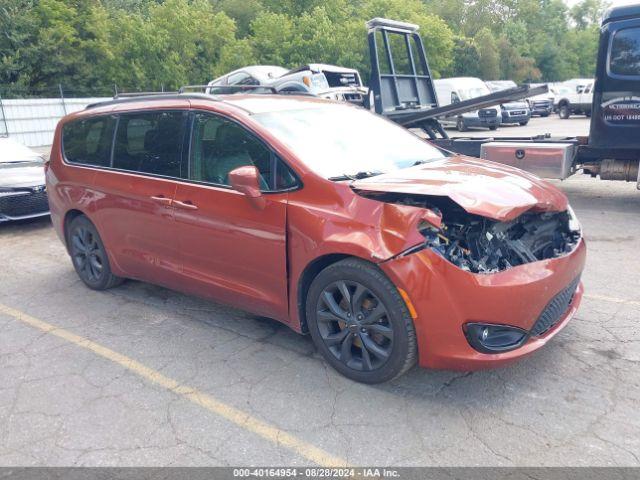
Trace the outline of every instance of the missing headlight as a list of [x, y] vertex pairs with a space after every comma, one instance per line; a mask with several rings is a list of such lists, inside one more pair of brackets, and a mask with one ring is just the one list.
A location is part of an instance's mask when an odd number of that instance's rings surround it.
[[561, 212], [526, 213], [509, 222], [500, 222], [469, 214], [458, 216], [444, 214], [441, 230], [425, 227], [422, 232], [426, 239], [426, 245], [455, 265], [465, 270], [477, 273], [495, 273], [515, 266], [546, 259], [556, 258], [573, 250], [580, 238], [580, 231], [573, 224], [574, 217], [567, 211]]
[[447, 260], [463, 270], [475, 273], [496, 273], [512, 267], [532, 262], [559, 257], [572, 251], [578, 243], [581, 236], [580, 226], [572, 210], [560, 212], [526, 212], [512, 221], [502, 222], [469, 213], [447, 197], [404, 195], [393, 193], [366, 195], [380, 201], [420, 207], [430, 209], [443, 219], [439, 228], [422, 221], [418, 227], [425, 239], [425, 244], [413, 248], [404, 254], [413, 253], [424, 248], [429, 248]]

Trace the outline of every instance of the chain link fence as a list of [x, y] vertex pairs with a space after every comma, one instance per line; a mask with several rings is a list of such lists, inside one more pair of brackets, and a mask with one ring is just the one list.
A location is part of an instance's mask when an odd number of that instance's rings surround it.
[[83, 109], [90, 104], [111, 99], [115, 95], [124, 91], [114, 85], [112, 92], [102, 88], [94, 92], [85, 90], [75, 91], [62, 85], [37, 90], [31, 89], [21, 89], [13, 85], [0, 85], [0, 136], [8, 136], [29, 147], [51, 146], [55, 129], [58, 122], [63, 116]]

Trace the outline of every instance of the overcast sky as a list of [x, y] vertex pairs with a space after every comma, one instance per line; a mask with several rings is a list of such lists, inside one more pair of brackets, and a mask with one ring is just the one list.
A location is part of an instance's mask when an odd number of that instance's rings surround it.
[[[637, 3], [640, 3], [640, 0], [609, 0], [609, 3], [613, 6], [625, 5]], [[579, 3], [580, 0], [565, 0], [565, 3], [571, 6], [577, 4], [575, 3]]]

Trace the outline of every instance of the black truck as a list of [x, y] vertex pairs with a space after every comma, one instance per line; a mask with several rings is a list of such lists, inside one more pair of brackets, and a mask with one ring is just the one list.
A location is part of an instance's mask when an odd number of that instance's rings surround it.
[[425, 51], [416, 25], [379, 18], [367, 22], [372, 72], [368, 102], [370, 108], [407, 128], [419, 129], [434, 143], [450, 151], [513, 165], [547, 178], [565, 178], [579, 170], [605, 180], [634, 181], [640, 187], [639, 165], [640, 159], [640, 4], [613, 8], [607, 11], [602, 21], [589, 137], [553, 137], [547, 134], [533, 137], [472, 138], [466, 137], [449, 138], [437, 118], [454, 115], [536, 95], [546, 91], [546, 86], [531, 88], [525, 85], [466, 101], [439, 107]]

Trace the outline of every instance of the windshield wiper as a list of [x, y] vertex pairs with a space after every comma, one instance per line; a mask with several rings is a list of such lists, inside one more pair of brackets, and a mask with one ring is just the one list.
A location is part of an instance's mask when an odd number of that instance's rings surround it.
[[362, 171], [352, 174], [344, 174], [337, 176], [327, 178], [332, 181], [355, 180], [367, 178], [382, 174], [385, 172], [375, 171]]

